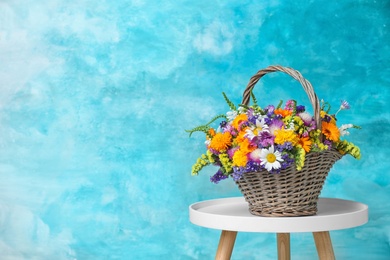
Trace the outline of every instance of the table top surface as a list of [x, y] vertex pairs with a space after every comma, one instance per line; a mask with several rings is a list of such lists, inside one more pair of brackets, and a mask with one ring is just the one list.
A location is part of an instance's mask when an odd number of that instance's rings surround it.
[[189, 206], [190, 221], [194, 224], [204, 227], [222, 230], [249, 232], [275, 232], [279, 233], [302, 232], [312, 232], [327, 231], [351, 228], [365, 224], [368, 220], [368, 206], [358, 202], [340, 199], [330, 198], [320, 198], [317, 205], [318, 210], [317, 214], [313, 216], [291, 217], [261, 217], [250, 214], [247, 202], [243, 197], [229, 198], [210, 200], [195, 203]]

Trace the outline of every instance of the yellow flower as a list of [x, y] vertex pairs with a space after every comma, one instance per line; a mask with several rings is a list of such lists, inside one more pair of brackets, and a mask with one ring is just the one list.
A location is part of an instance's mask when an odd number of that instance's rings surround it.
[[232, 143], [232, 137], [230, 133], [228, 132], [224, 132], [226, 133], [216, 133], [213, 137], [208, 147], [219, 152], [227, 150], [228, 148]]
[[191, 174], [194, 175], [198, 175], [199, 171], [201, 170], [210, 163], [207, 159], [207, 156], [203, 154], [198, 158], [196, 162], [192, 167], [192, 171]]
[[241, 167], [245, 167], [247, 163], [248, 159], [247, 158], [247, 154], [240, 150], [238, 150], [234, 153], [233, 158], [233, 165], [236, 166]]
[[361, 158], [361, 155], [359, 147], [352, 143], [345, 140], [341, 141], [339, 141], [336, 145], [336, 147], [342, 155], [343, 154], [351, 154], [354, 158], [359, 159]]
[[214, 154], [209, 150], [206, 151], [207, 158], [210, 163], [215, 163], [215, 160], [213, 156]]
[[290, 125], [288, 124], [292, 121], [292, 117], [293, 116], [289, 115], [285, 117], [281, 120], [283, 121], [285, 125]]
[[220, 153], [218, 157], [219, 157], [221, 163], [226, 173], [230, 173], [232, 170], [232, 164], [229, 158], [228, 154], [224, 153]]
[[332, 123], [322, 122], [322, 132], [326, 137], [329, 140], [336, 142], [339, 140], [340, 136], [340, 132], [338, 128], [335, 124]]
[[279, 130], [275, 130], [275, 138], [274, 142], [278, 144], [282, 144], [286, 142], [291, 142], [291, 143], [294, 147], [299, 141], [299, 139], [296, 133], [292, 130], [281, 129]]
[[321, 110], [320, 113], [320, 117], [322, 118], [326, 117], [324, 116], [327, 115], [327, 113], [325, 111]]
[[304, 123], [302, 119], [298, 116], [295, 116], [294, 119], [294, 128], [295, 132], [299, 134], [300, 135], [302, 135], [304, 133], [305, 129]]
[[241, 124], [248, 120], [248, 118], [246, 114], [241, 114], [237, 116], [235, 116], [237, 117], [233, 120], [232, 125], [235, 129], [240, 130], [239, 128]]
[[306, 152], [305, 151], [303, 148], [298, 148], [295, 157], [296, 168], [298, 171], [302, 170], [302, 169], [304, 165]]

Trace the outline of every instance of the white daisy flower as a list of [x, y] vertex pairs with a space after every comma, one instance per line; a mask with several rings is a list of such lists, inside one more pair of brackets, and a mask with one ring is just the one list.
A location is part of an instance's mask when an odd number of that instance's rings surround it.
[[237, 111], [229, 111], [226, 113], [228, 121], [233, 121], [236, 116], [238, 115]]
[[349, 131], [346, 130], [353, 127], [353, 124], [344, 124], [339, 128], [340, 134], [340, 136], [348, 135], [350, 134]]
[[271, 171], [273, 169], [277, 169], [281, 168], [281, 166], [280, 162], [284, 161], [281, 156], [281, 154], [279, 151], [275, 151], [274, 148], [274, 146], [270, 146], [269, 149], [262, 149], [260, 153], [261, 165], [264, 165], [267, 170], [267, 171]]
[[266, 123], [264, 119], [265, 118], [259, 118], [261, 119], [256, 119], [256, 127], [257, 129], [261, 129], [262, 132], [268, 132], [268, 127], [269, 127]]
[[246, 110], [247, 109], [241, 106], [238, 108], [238, 111], [240, 114], [245, 112]]
[[265, 123], [264, 117], [259, 120], [260, 119], [256, 119], [256, 125], [251, 128], [246, 130], [246, 134], [243, 136], [251, 140], [255, 137], [260, 135], [260, 133], [265, 132], [269, 132], [268, 128], [270, 127]]

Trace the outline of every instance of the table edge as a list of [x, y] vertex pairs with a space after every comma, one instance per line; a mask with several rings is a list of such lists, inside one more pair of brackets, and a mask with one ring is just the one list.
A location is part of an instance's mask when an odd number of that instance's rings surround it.
[[[319, 202], [327, 200], [351, 203], [357, 204], [362, 208], [355, 211], [337, 215], [317, 216], [319, 215], [300, 217], [261, 217], [249, 215], [250, 216], [234, 216], [220, 215], [197, 211], [202, 206], [209, 206], [219, 202], [220, 203], [245, 202], [244, 197], [231, 197], [229, 198], [222, 198], [206, 200], [191, 204], [189, 207], [190, 220], [193, 224], [204, 227], [222, 230], [226, 230], [246, 232], [289, 232], [293, 233], [304, 232], [315, 232], [337, 230], [346, 229], [361, 226], [368, 222], [368, 205], [355, 201], [337, 198], [320, 198]], [[305, 217], [306, 227], [303, 227], [291, 225], [293, 222], [297, 223], [303, 219]], [[348, 218], [354, 218], [353, 221], [347, 221]], [[324, 223], [325, 217], [329, 224]]]

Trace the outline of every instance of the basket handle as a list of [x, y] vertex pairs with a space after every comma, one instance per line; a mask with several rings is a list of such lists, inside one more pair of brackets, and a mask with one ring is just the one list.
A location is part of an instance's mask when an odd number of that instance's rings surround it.
[[255, 85], [260, 79], [260, 78], [269, 73], [280, 71], [285, 73], [289, 75], [298, 81], [299, 81], [302, 86], [307, 94], [313, 108], [314, 112], [314, 118], [316, 123], [317, 129], [321, 129], [321, 125], [320, 108], [319, 100], [310, 82], [303, 77], [301, 73], [291, 68], [277, 65], [273, 65], [268, 67], [264, 69], [259, 70], [254, 76], [252, 76], [243, 94], [242, 104], [248, 106], [249, 104], [251, 93]]

